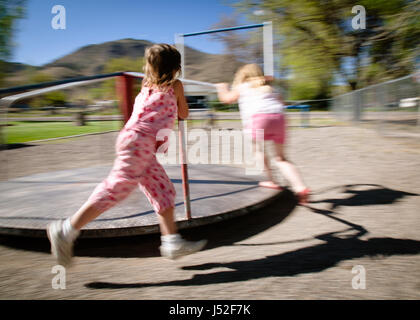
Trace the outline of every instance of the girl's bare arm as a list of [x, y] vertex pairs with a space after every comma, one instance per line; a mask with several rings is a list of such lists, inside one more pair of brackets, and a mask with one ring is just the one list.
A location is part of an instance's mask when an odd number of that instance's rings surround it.
[[227, 104], [229, 104], [237, 102], [239, 97], [239, 93], [236, 89], [229, 90], [229, 85], [226, 83], [220, 83], [216, 85], [216, 86], [218, 93], [218, 97], [221, 102]]
[[176, 80], [173, 86], [177, 101], [178, 109], [178, 117], [181, 119], [185, 119], [188, 117], [189, 113], [189, 108], [184, 94], [184, 90], [182, 82], [180, 80]]

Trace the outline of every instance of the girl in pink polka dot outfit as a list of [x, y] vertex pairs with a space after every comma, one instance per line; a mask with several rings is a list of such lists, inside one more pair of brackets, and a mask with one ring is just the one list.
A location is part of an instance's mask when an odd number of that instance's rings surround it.
[[162, 243], [160, 250], [163, 256], [173, 259], [201, 250], [205, 246], [206, 241], [191, 242], [185, 240], [178, 234], [174, 219], [175, 191], [173, 184], [156, 158], [157, 145], [156, 140], [157, 133], [162, 129], [173, 129], [176, 116], [183, 119], [188, 117], [188, 107], [184, 94], [182, 83], [176, 78], [180, 70], [181, 57], [178, 51], [172, 46], [165, 44], [156, 44], [146, 49], [145, 56], [145, 77], [142, 84], [142, 89], [136, 98], [132, 115], [118, 136], [115, 149], [117, 156], [112, 169], [107, 178], [98, 185], [86, 202], [73, 216], [63, 221], [57, 221], [50, 224], [47, 231], [51, 244], [51, 251], [61, 265], [69, 265], [73, 254], [73, 244], [82, 227], [124, 199], [138, 186], [145, 194], [158, 216], [162, 235]]

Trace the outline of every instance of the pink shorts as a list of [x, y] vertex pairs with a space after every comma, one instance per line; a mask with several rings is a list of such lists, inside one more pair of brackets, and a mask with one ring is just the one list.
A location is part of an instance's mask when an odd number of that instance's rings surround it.
[[[265, 140], [269, 140], [279, 144], [285, 144], [286, 124], [284, 115], [280, 113], [270, 114], [266, 114], [260, 113], [252, 116], [251, 122], [251, 126], [252, 138], [257, 141]], [[258, 130], [264, 130], [260, 135]]]

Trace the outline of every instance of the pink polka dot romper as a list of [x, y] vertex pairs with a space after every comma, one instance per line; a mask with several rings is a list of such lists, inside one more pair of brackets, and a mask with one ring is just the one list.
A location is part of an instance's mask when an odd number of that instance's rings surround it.
[[160, 129], [172, 129], [177, 113], [177, 102], [173, 88], [166, 89], [150, 88], [144, 86], [136, 98], [132, 115], [118, 136], [116, 143], [116, 151], [117, 157], [110, 173], [106, 179], [96, 187], [88, 201], [92, 203], [99, 209], [105, 211], [124, 199], [138, 186], [148, 199], [156, 213], [160, 214], [167, 209], [174, 207], [175, 195], [175, 189], [163, 168], [156, 159], [156, 136]]

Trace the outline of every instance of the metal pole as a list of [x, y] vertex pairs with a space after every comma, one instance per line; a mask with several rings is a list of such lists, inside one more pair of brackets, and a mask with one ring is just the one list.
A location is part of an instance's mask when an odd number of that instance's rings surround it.
[[77, 83], [81, 83], [84, 81], [103, 79], [104, 80], [107, 78], [112, 78], [118, 76], [124, 75], [124, 72], [116, 72], [114, 73], [104, 74], [92, 76], [79, 77], [56, 81], [40, 83], [38, 84], [27, 85], [15, 87], [0, 89], [0, 95], [26, 91], [47, 88], [51, 88], [55, 86], [69, 84], [79, 82]]
[[263, 43], [264, 59], [264, 72], [265, 76], [273, 76], [274, 78], [274, 59], [273, 38], [273, 32], [272, 23], [271, 21], [269, 22], [264, 22], [263, 31], [263, 39], [264, 45]]
[[184, 36], [181, 34], [176, 34], [175, 37], [175, 45], [179, 52], [180, 52], [181, 58], [181, 75], [184, 79], [185, 77], [185, 63]]
[[188, 170], [186, 152], [185, 130], [184, 119], [178, 119], [179, 140], [180, 152], [180, 157], [182, 173], [182, 181], [184, 200], [185, 211], [187, 220], [191, 220], [191, 211], [190, 198], [189, 185]]
[[127, 76], [118, 76], [117, 79], [116, 84], [120, 102], [119, 103], [120, 110], [124, 117], [124, 124], [128, 121], [132, 114], [134, 101], [133, 96], [133, 92], [134, 78]]
[[415, 87], [415, 96], [418, 98], [416, 102], [417, 102], [417, 115], [418, 113], [417, 122], [417, 128], [420, 129], [420, 98], [419, 100], [420, 94], [419, 90], [420, 86], [420, 70], [418, 66], [418, 70], [413, 76], [414, 84], [413, 84]]
[[263, 27], [265, 25], [263, 24], [255, 24], [251, 25], [246, 25], [242, 26], [232, 27], [217, 29], [208, 30], [197, 32], [192, 33], [184, 34], [181, 36], [187, 37], [201, 35], [214, 33], [230, 31], [247, 29]]
[[[185, 212], [187, 220], [191, 220], [191, 211], [190, 198], [189, 185], [188, 170], [186, 152], [185, 131], [184, 120], [179, 118], [178, 121], [179, 138], [180, 154], [181, 165], [182, 179], [182, 183], [184, 199]], [[185, 59], [184, 42], [184, 38], [182, 34], [175, 34], [175, 45], [180, 53], [181, 57], [181, 74], [184, 79], [185, 77]]]
[[[3, 105], [1, 99], [0, 101], [0, 114], [4, 114], [4, 119], [0, 119], [1, 120], [0, 127], [0, 151], [6, 150], [8, 149], [7, 140], [7, 131], [6, 133], [8, 120], [7, 121], [8, 115], [8, 108], [4, 105]], [[6, 153], [2, 153], [4, 154], [3, 163], [2, 163], [0, 172], [2, 173], [5, 178], [5, 180], [8, 180], [8, 154]]]

